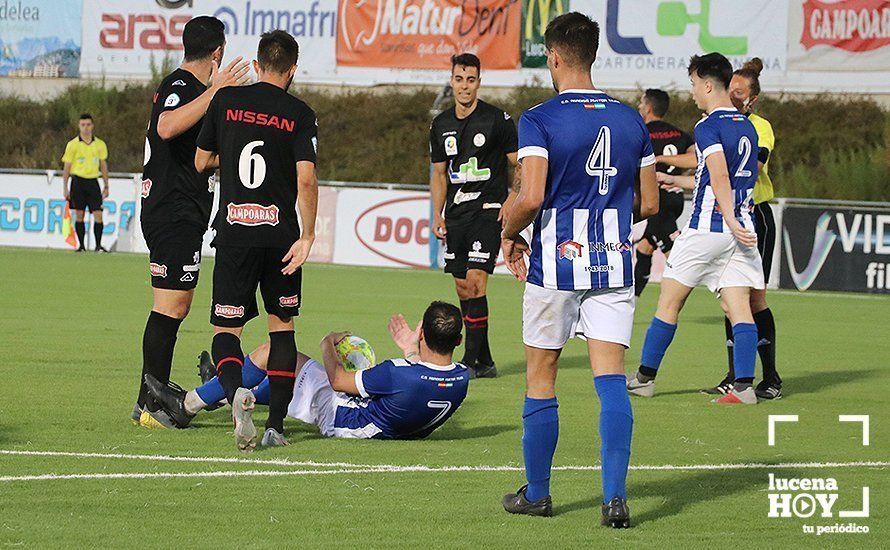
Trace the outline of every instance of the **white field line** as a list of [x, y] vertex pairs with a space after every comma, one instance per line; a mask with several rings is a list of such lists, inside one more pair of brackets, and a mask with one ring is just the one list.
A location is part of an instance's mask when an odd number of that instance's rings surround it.
[[[421, 473], [476, 472], [519, 472], [524, 470], [519, 466], [428, 466], [418, 465], [408, 466], [385, 464], [376, 465], [347, 463], [248, 459], [241, 458], [166, 456], [100, 453], [82, 453], [55, 451], [34, 451], [0, 450], [1, 455], [32, 456], [59, 456], [63, 457], [185, 462], [219, 463], [284, 466], [310, 466], [316, 469], [279, 471], [274, 470], [218, 471], [203, 472], [63, 474], [47, 474], [16, 476], [0, 476], [0, 482], [77, 479], [137, 479], [160, 478], [231, 477], [292, 476], [313, 475], [388, 473]], [[632, 465], [629, 469], [637, 471], [682, 471], [762, 469], [769, 470], [800, 468], [813, 469], [844, 468], [878, 468], [890, 466], [890, 461], [859, 461], [855, 462], [790, 462], [773, 464], [761, 463], [740, 463], [685, 465]], [[598, 471], [602, 467], [590, 465], [555, 466], [554, 471]]]

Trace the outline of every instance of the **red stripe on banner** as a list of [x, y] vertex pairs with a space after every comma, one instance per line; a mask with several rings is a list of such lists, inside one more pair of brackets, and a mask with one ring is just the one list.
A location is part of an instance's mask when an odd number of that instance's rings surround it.
[[267, 376], [275, 376], [289, 378], [295, 378], [295, 372], [291, 371], [283, 371], [267, 370]]
[[229, 362], [237, 363], [238, 366], [241, 367], [243, 366], [243, 360], [237, 357], [233, 356], [229, 356], [222, 359], [217, 363], [216, 368], [219, 373], [219, 371], [221, 366], [226, 363]]

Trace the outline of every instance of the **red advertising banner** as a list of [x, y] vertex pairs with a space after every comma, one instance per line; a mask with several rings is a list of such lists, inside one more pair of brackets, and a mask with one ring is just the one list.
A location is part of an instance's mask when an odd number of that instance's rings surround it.
[[518, 69], [520, 61], [521, 2], [517, 0], [339, 0], [339, 19], [337, 27], [336, 57], [338, 66], [399, 68], [412, 69], [450, 69], [450, 57], [456, 53], [471, 52], [479, 56], [485, 69]]
[[817, 45], [826, 45], [852, 52], [864, 52], [874, 50], [890, 44], [890, 2], [883, 0], [844, 0], [833, 2], [821, 2], [817, 0], [807, 0], [803, 6], [804, 25], [800, 42], [807, 49]]

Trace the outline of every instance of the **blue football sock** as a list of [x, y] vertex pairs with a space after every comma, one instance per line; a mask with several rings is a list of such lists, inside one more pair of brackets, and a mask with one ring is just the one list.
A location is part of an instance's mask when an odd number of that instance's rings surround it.
[[646, 334], [641, 356], [641, 365], [650, 369], [657, 370], [660, 366], [666, 351], [671, 343], [678, 325], [664, 322], [656, 317], [653, 317]]
[[732, 326], [734, 346], [733, 350], [734, 356], [734, 370], [736, 379], [754, 378], [756, 361], [758, 337], [758, 332], [756, 324], [752, 323], [738, 323]]
[[601, 406], [599, 421], [599, 428], [601, 441], [602, 476], [604, 504], [616, 496], [626, 499], [626, 480], [630, 458], [633, 418], [630, 400], [626, 388], [626, 377], [621, 374], [611, 374], [594, 377], [594, 382]]
[[523, 412], [523, 423], [524, 431], [522, 440], [523, 452], [528, 487], [525, 495], [528, 500], [533, 502], [550, 494], [549, 486], [552, 461], [557, 444], [558, 436], [558, 403], [556, 398], [542, 399], [537, 399], [526, 397]]
[[270, 384], [268, 378], [264, 378], [255, 389], [251, 390], [256, 399], [257, 404], [265, 405], [269, 405], [270, 393]]
[[[210, 381], [195, 389], [198, 395], [205, 404], [212, 404], [225, 399], [225, 392], [217, 377], [213, 377]], [[249, 355], [245, 356], [242, 368], [242, 379], [244, 387], [251, 388], [260, 383], [266, 376], [265, 372], [257, 367], [251, 360]]]

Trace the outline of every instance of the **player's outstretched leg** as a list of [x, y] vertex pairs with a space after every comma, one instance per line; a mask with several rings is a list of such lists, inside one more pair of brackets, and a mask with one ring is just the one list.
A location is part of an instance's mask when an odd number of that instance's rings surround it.
[[287, 412], [287, 408], [293, 396], [297, 353], [293, 330], [270, 332], [270, 347], [267, 372], [270, 392], [269, 401], [269, 416], [265, 426], [266, 430], [262, 440], [262, 446], [275, 446], [288, 445], [283, 435], [284, 431], [283, 424]]
[[601, 406], [599, 421], [599, 428], [601, 440], [602, 476], [603, 489], [602, 524], [617, 528], [629, 528], [629, 512], [626, 501], [626, 480], [630, 459], [633, 417], [629, 396], [625, 388], [625, 377], [621, 374], [606, 374], [593, 378]]

